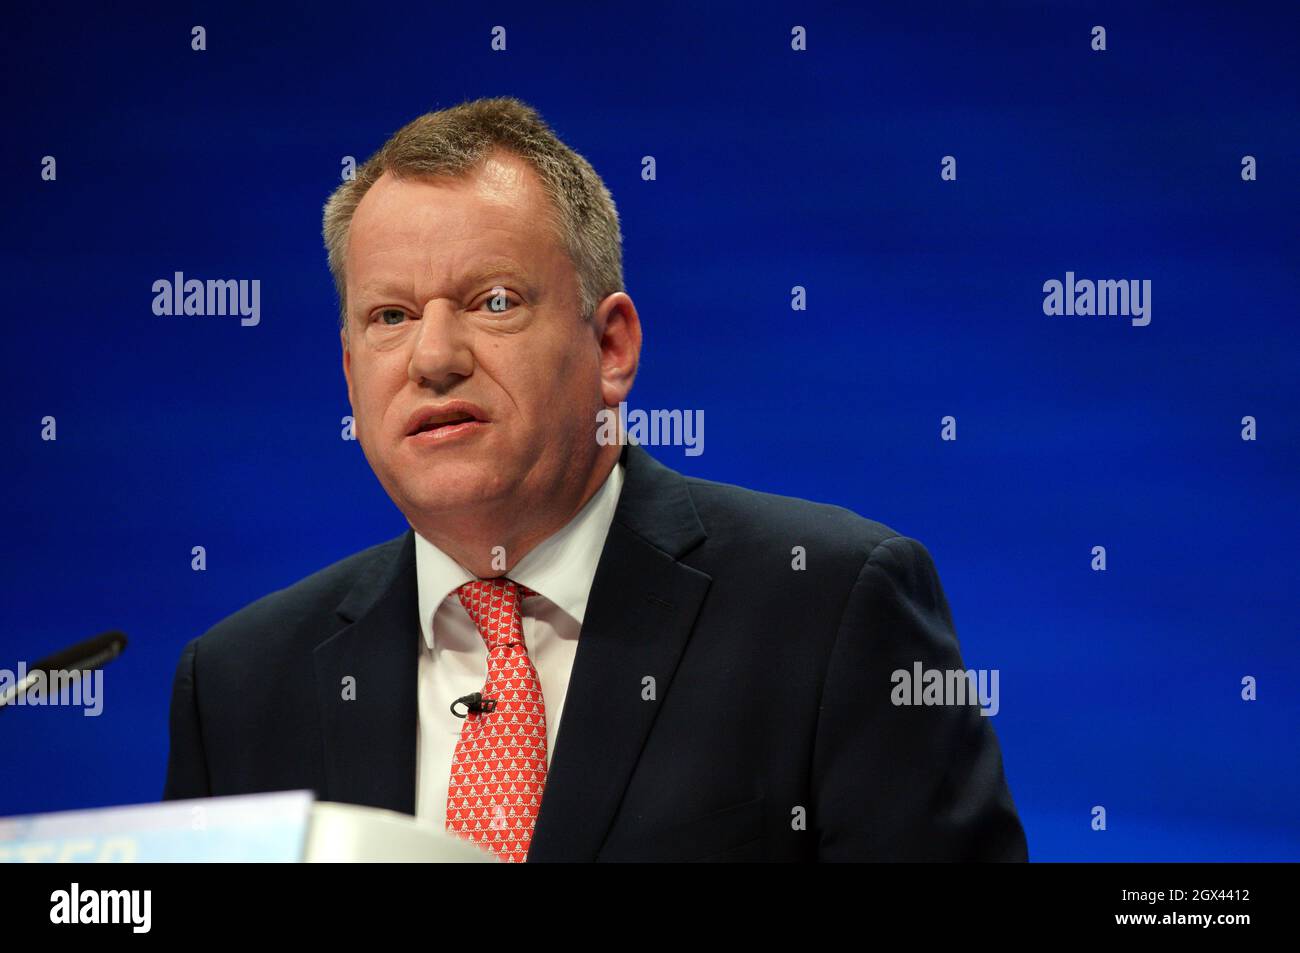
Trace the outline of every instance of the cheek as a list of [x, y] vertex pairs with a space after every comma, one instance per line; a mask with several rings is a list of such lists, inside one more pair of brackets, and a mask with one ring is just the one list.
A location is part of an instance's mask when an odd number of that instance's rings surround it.
[[599, 373], [598, 349], [584, 328], [570, 328], [567, 334], [557, 336], [548, 350], [550, 361], [552, 384], [556, 389], [576, 392], [589, 385]]
[[397, 391], [391, 371], [382, 366], [370, 365], [360, 369], [354, 361], [353, 368], [354, 413], [358, 437], [364, 434], [366, 438], [373, 440], [382, 434], [387, 424], [386, 415], [392, 406], [393, 398]]
[[574, 348], [571, 340], [549, 353], [547, 363], [535, 362], [528, 370], [530, 389], [545, 416], [554, 417], [557, 410], [563, 407], [569, 414], [592, 403], [591, 395], [597, 384], [597, 365], [589, 356]]
[[508, 340], [497, 339], [480, 343], [476, 348], [476, 358], [479, 368], [503, 393], [503, 403], [530, 426], [539, 423], [555, 424], [563, 416], [584, 415], [588, 409], [596, 408], [599, 400], [599, 360], [595, 345], [584, 349], [576, 336], [582, 330], [574, 328], [567, 336], [558, 333], [552, 336], [538, 337], [523, 334]]

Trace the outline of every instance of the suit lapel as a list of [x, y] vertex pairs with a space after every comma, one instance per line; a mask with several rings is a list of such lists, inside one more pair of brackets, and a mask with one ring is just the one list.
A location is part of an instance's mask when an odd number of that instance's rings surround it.
[[[586, 861], [594, 859], [612, 823], [712, 579], [677, 560], [706, 537], [682, 476], [656, 462], [644, 449], [629, 444], [623, 451], [624, 485], [593, 582], [528, 861]], [[413, 531], [381, 546], [336, 611], [348, 625], [315, 648], [314, 661], [325, 761], [325, 800], [370, 805], [414, 815], [417, 741], [418, 598]], [[343, 699], [344, 678], [354, 678], [355, 700]], [[646, 678], [653, 678], [655, 700], [647, 700]]]
[[[712, 578], [677, 561], [706, 537], [682, 476], [656, 462], [644, 449], [629, 444], [624, 450], [625, 478], [617, 509], [597, 568], [571, 675], [561, 724], [528, 857], [529, 861], [593, 861], [610, 827], [683, 650]], [[654, 700], [647, 699], [648, 678], [654, 679]]]
[[[415, 814], [417, 702], [417, 671], [419, 652], [418, 601], [413, 532], [408, 533], [379, 547], [375, 557], [337, 609], [339, 616], [350, 624], [315, 648], [314, 661], [325, 758], [325, 790], [319, 793], [320, 799], [385, 808], [408, 814]], [[345, 679], [354, 679], [355, 699], [344, 699]]]

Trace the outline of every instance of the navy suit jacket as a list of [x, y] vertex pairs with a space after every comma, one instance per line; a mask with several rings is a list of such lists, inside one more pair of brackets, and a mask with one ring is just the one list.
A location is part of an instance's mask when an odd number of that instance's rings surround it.
[[[595, 575], [528, 861], [829, 860], [1026, 860], [1027, 845], [1005, 778], [995, 730], [977, 706], [900, 706], [892, 702], [896, 669], [964, 669], [947, 602], [929, 552], [920, 543], [844, 509], [686, 477], [658, 463], [641, 447], [624, 448], [625, 483]], [[321, 799], [415, 813], [418, 631], [413, 532], [350, 556], [233, 614], [184, 647], [174, 682], [165, 799], [309, 788]], [[356, 699], [342, 698], [344, 676], [356, 678]], [[807, 568], [794, 569], [793, 547], [803, 547]]]

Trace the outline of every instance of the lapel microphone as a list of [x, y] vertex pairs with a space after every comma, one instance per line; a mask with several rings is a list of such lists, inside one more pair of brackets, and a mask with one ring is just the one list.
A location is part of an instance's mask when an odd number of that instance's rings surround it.
[[[470, 711], [479, 714], [485, 714], [493, 712], [496, 708], [497, 700], [493, 699], [483, 699], [481, 692], [476, 692], [456, 699], [451, 705], [450, 709], [452, 714], [459, 718], [465, 718]], [[465, 713], [458, 712], [456, 706], [462, 704], [466, 705]]]

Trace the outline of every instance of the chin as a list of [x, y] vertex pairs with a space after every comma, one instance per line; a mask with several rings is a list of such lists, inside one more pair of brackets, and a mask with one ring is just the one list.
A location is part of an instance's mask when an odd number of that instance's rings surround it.
[[412, 509], [424, 514], [458, 512], [493, 502], [509, 494], [511, 485], [505, 478], [500, 468], [477, 462], [446, 461], [435, 467], [429, 466], [418, 474], [407, 474], [395, 481], [399, 493], [394, 496], [405, 500]]

